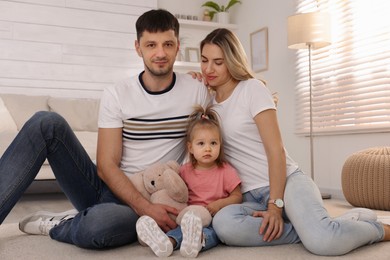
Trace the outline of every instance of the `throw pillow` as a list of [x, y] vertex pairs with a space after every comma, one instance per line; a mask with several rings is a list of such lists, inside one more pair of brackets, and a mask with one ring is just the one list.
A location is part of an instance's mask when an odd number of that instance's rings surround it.
[[99, 107], [100, 102], [98, 99], [76, 98], [62, 98], [50, 97], [48, 103], [51, 111], [53, 111], [59, 114], [64, 117], [74, 131], [92, 131], [96, 132], [98, 129], [97, 123], [98, 119]]
[[34, 96], [18, 94], [1, 94], [1, 98], [3, 99], [4, 103], [15, 122], [19, 131], [26, 121], [34, 114], [39, 111], [48, 111], [49, 109], [47, 104], [48, 96]]
[[7, 131], [12, 132], [12, 131], [16, 132], [17, 131], [17, 127], [15, 122], [12, 117], [4, 103], [2, 98], [0, 96], [0, 119], [1, 117], [0, 124], [0, 133], [7, 132]]

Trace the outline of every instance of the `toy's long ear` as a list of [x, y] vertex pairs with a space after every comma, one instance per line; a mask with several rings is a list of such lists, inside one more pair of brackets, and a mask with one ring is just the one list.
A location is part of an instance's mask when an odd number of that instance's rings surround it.
[[167, 165], [168, 166], [176, 172], [178, 173], [180, 168], [180, 166], [176, 161], [170, 160], [172, 161], [169, 161], [166, 163]]
[[170, 197], [176, 201], [186, 203], [188, 200], [188, 189], [185, 183], [181, 177], [180, 178], [179, 174], [171, 169], [166, 169], [164, 172], [165, 177], [163, 178], [164, 182], [164, 186], [168, 193]]

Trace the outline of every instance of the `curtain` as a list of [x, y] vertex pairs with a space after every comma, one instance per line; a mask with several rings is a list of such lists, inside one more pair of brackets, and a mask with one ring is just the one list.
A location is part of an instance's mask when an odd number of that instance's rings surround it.
[[[390, 0], [326, 0], [322, 1], [296, 0], [296, 13], [304, 13], [314, 11], [328, 12], [331, 17], [332, 45], [312, 51], [312, 83], [313, 131], [314, 135], [379, 132], [390, 132]], [[297, 50], [296, 57], [296, 119], [296, 133], [305, 135], [309, 133], [310, 122], [309, 117], [309, 63], [308, 50]]]

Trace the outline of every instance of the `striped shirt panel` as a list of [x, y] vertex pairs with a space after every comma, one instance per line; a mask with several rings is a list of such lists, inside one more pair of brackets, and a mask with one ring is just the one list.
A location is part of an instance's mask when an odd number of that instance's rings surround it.
[[167, 139], [173, 139], [184, 138], [186, 135], [186, 131], [188, 115], [183, 116], [173, 117], [168, 118], [152, 119], [146, 119], [132, 118], [124, 120], [123, 134], [123, 138], [130, 140], [142, 141], [146, 140]]

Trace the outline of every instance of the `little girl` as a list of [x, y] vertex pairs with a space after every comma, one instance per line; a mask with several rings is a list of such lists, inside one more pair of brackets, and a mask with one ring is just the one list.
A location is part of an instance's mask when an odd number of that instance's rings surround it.
[[[187, 149], [190, 158], [189, 162], [181, 166], [180, 175], [188, 186], [189, 194], [188, 205], [199, 205], [203, 206], [207, 209], [212, 217], [222, 208], [231, 204], [241, 203], [242, 197], [240, 186], [241, 182], [235, 169], [225, 161], [224, 157], [221, 131], [217, 115], [210, 107], [204, 108], [199, 105], [189, 117], [189, 123], [187, 129]], [[174, 249], [180, 248], [181, 255], [185, 257], [196, 257], [201, 250], [203, 251], [209, 249], [218, 245], [219, 241], [211, 224], [205, 227], [202, 226], [202, 220], [199, 214], [195, 211], [189, 210], [184, 215], [178, 227], [169, 231], [165, 234], [153, 219], [148, 216], [143, 216], [139, 218], [136, 225], [137, 233], [140, 241], [148, 245], [157, 256], [164, 257], [171, 255]]]

